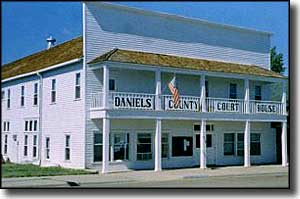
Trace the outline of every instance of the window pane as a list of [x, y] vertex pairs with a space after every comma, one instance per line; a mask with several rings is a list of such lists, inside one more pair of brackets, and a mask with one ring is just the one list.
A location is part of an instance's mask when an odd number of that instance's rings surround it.
[[110, 79], [109, 82], [109, 89], [110, 91], [114, 91], [115, 89], [115, 80], [114, 79]]
[[238, 140], [239, 141], [244, 141], [244, 134], [240, 133], [237, 134], [238, 138], [237, 136]]
[[207, 134], [206, 137], [206, 146], [207, 148], [212, 147], [212, 135], [211, 134]]
[[252, 133], [251, 135], [250, 133], [250, 138], [251, 142], [260, 142], [260, 134], [256, 133]]
[[260, 143], [251, 143], [250, 146], [250, 155], [261, 155], [261, 150]]
[[195, 124], [194, 127], [194, 131], [200, 131], [201, 129], [200, 125], [199, 124]]
[[76, 76], [76, 83], [75, 81], [76, 85], [80, 85], [80, 73], [77, 73]]
[[234, 142], [234, 133], [225, 133], [224, 136], [224, 142]]
[[102, 145], [94, 145], [94, 162], [101, 161], [102, 161]]
[[65, 142], [66, 147], [69, 147], [70, 145], [70, 135], [67, 135], [66, 138], [66, 144]]
[[34, 86], [34, 94], [37, 94], [38, 92], [38, 83], [35, 83]]
[[200, 148], [200, 134], [196, 134], [196, 148]]
[[173, 137], [172, 140], [172, 156], [192, 156], [193, 154], [193, 137], [184, 136], [181, 136], [177, 137]]
[[102, 144], [102, 134], [98, 133], [95, 133], [94, 136], [94, 144]]
[[56, 80], [54, 78], [52, 81], [52, 90], [55, 90], [56, 88]]
[[234, 155], [234, 143], [224, 143], [224, 155]]

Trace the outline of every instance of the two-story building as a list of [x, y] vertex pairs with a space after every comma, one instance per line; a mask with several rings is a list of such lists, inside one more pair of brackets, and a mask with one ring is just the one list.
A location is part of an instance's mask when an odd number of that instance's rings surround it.
[[[156, 169], [199, 166], [204, 169], [209, 165], [244, 165], [274, 163], [278, 161], [278, 152], [282, 158], [282, 165], [287, 167], [287, 126], [286, 93], [287, 78], [270, 70], [270, 41], [271, 33], [168, 14], [146, 11], [128, 7], [98, 2], [85, 2], [83, 6], [83, 36], [49, 48], [45, 50], [2, 66], [2, 155], [17, 163], [32, 163], [44, 166], [60, 166], [74, 168], [99, 168], [104, 172], [131, 169]], [[179, 106], [174, 106], [174, 101], [168, 85], [175, 76], [179, 95]], [[278, 90], [282, 98], [271, 102], [271, 86], [278, 83], [283, 84], [283, 90]], [[279, 141], [275, 129], [271, 127], [273, 122], [281, 122], [282, 130]]]

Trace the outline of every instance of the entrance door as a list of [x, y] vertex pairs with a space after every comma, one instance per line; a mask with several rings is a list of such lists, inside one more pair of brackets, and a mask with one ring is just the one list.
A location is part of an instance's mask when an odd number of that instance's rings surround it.
[[[212, 124], [207, 124], [206, 127], [206, 161], [207, 165], [215, 165], [216, 163], [216, 137], [214, 131], [214, 125]], [[196, 141], [196, 147], [195, 152], [197, 163], [198, 161], [200, 165], [200, 131], [196, 130], [194, 130], [195, 137]], [[193, 128], [196, 129], [198, 128]]]

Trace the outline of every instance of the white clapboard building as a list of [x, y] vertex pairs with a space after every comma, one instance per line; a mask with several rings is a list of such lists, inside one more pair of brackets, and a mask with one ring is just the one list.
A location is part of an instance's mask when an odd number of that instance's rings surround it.
[[[287, 78], [270, 70], [270, 39], [272, 34], [268, 32], [220, 24], [168, 14], [147, 11], [101, 2], [85, 2], [83, 6], [83, 36], [54, 46], [55, 39], [49, 37], [47, 49], [16, 61], [2, 66], [2, 115], [1, 120], [2, 132], [2, 154], [4, 158], [16, 163], [31, 163], [43, 166], [59, 166], [71, 168], [89, 168], [98, 169], [103, 172], [131, 169], [153, 169], [157, 171], [166, 168], [174, 168], [198, 166], [204, 168], [210, 165], [243, 165], [248, 168], [251, 164], [281, 163], [287, 166], [287, 126], [286, 93]], [[169, 88], [170, 80], [176, 80], [175, 86], [179, 93], [179, 101], [174, 102], [174, 98]], [[281, 97], [273, 98], [272, 88]]]

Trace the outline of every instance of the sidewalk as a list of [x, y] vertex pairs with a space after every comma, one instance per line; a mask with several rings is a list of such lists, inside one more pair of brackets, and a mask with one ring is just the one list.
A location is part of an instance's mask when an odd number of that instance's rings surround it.
[[288, 174], [288, 167], [283, 167], [279, 165], [263, 165], [261, 166], [252, 166], [248, 168], [245, 168], [241, 166], [232, 166], [224, 167], [208, 168], [203, 170], [199, 168], [190, 168], [180, 169], [164, 170], [160, 172], [154, 172], [153, 170], [131, 171], [123, 172], [119, 172], [104, 174], [81, 175], [61, 176], [55, 176], [14, 178], [6, 178], [2, 179], [2, 188], [11, 187], [58, 187], [67, 187], [79, 185], [90, 184], [102, 184], [121, 183], [156, 182], [177, 180], [184, 179], [207, 178], [211, 177], [224, 176], [251, 176], [266, 174]]

